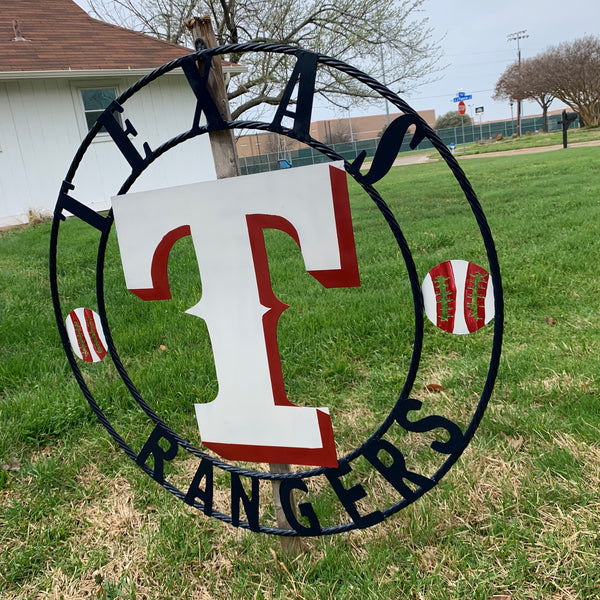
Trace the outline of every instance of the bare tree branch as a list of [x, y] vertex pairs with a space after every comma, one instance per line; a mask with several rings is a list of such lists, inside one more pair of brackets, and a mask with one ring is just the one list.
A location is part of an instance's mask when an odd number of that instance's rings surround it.
[[544, 127], [546, 128], [547, 111], [553, 99], [557, 98], [579, 114], [582, 125], [600, 125], [600, 39], [589, 35], [571, 43], [563, 43], [551, 48], [531, 59], [510, 65], [501, 76], [496, 85], [496, 98], [519, 100], [528, 99], [535, 100], [542, 108], [544, 115]]
[[[176, 43], [192, 47], [193, 41], [183, 26], [183, 20], [195, 16], [210, 15], [214, 23], [218, 45], [263, 41], [289, 44], [326, 54], [357, 66], [395, 89], [402, 87], [405, 91], [428, 81], [439, 68], [440, 50], [425, 19], [421, 15], [423, 0], [338, 0], [334, 1], [312, 0], [90, 0], [93, 14], [98, 17]], [[236, 89], [229, 91], [233, 115], [240, 115], [263, 104], [270, 105], [280, 98], [294, 65], [293, 59], [277, 60], [265, 54], [252, 56], [244, 54], [243, 61], [250, 71], [236, 77]], [[368, 89], [330, 69], [320, 69], [316, 92], [343, 106], [354, 105], [373, 95]], [[234, 63], [243, 59], [238, 53], [224, 57]]]

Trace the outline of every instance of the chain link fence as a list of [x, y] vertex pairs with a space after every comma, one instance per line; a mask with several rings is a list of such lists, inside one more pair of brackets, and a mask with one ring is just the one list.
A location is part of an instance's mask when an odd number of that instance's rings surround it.
[[[307, 147], [301, 149], [277, 153], [263, 154], [239, 159], [241, 174], [252, 174], [286, 168], [309, 165], [331, 161], [328, 157], [311, 148]], [[498, 121], [499, 122], [476, 123], [448, 129], [436, 130], [437, 134], [447, 146], [454, 142], [455, 146], [479, 141], [493, 141], [504, 138], [510, 138], [516, 134], [517, 127], [516, 120]], [[368, 158], [373, 156], [379, 142], [379, 138], [334, 144], [331, 147], [346, 160], [352, 161], [361, 151], [365, 150]], [[522, 118], [521, 123], [522, 135], [541, 132], [543, 124], [541, 116]], [[561, 130], [561, 115], [549, 115], [548, 120], [548, 132]], [[412, 134], [407, 134], [400, 152], [410, 150], [409, 145], [412, 138]], [[433, 147], [431, 143], [426, 139], [419, 144], [419, 150]], [[580, 127], [578, 119], [572, 123], [571, 128]]]

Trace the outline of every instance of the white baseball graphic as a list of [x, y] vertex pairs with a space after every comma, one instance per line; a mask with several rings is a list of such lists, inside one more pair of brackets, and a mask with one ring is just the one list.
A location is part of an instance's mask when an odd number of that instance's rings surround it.
[[68, 336], [73, 351], [78, 358], [87, 362], [99, 362], [107, 355], [106, 342], [99, 315], [91, 309], [83, 308], [78, 308], [69, 313], [65, 323]]
[[433, 324], [445, 331], [455, 334], [467, 334], [476, 331], [491, 321], [494, 316], [494, 306], [493, 283], [490, 275], [485, 269], [473, 263], [462, 260], [451, 260], [439, 264], [428, 272], [422, 284], [422, 290], [425, 314]]

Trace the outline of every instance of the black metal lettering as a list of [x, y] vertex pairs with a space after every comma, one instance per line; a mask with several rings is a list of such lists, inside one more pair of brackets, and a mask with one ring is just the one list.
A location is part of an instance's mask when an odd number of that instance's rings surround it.
[[409, 145], [413, 151], [425, 137], [425, 132], [421, 118], [415, 115], [407, 114], [396, 118], [386, 129], [378, 145], [369, 171], [364, 175], [360, 174], [360, 169], [366, 156], [366, 151], [362, 151], [352, 163], [352, 173], [356, 180], [364, 184], [370, 185], [382, 179], [390, 170], [401, 148], [406, 132], [411, 125], [415, 125], [416, 129]]
[[288, 522], [297, 532], [309, 535], [320, 535], [322, 530], [317, 516], [311, 503], [302, 503], [298, 505], [298, 509], [301, 515], [305, 517], [308, 521], [310, 526], [308, 527], [299, 522], [294, 512], [291, 502], [291, 495], [293, 488], [305, 492], [309, 491], [304, 481], [300, 479], [283, 479], [280, 483], [279, 491], [282, 508]]
[[[310, 137], [310, 126], [315, 88], [317, 64], [317, 56], [314, 52], [298, 51], [297, 55], [297, 61], [291, 76], [287, 84], [273, 120], [269, 128], [279, 132], [282, 128], [282, 120], [285, 115], [294, 119], [292, 130], [300, 140], [307, 141]], [[297, 83], [298, 87], [295, 112], [288, 107], [292, 100], [292, 96]]]
[[464, 434], [458, 425], [446, 418], [438, 415], [431, 415], [417, 421], [409, 421], [407, 417], [408, 412], [413, 411], [420, 410], [422, 405], [421, 401], [409, 398], [402, 402], [395, 413], [395, 419], [398, 424], [408, 431], [420, 433], [431, 431], [438, 428], [445, 429], [449, 435], [449, 439], [445, 441], [434, 440], [430, 445], [433, 450], [443, 454], [450, 454], [461, 452], [465, 446]]
[[92, 209], [68, 195], [68, 190], [74, 190], [74, 186], [67, 181], [63, 181], [55, 210], [55, 215], [64, 220], [65, 217], [61, 211], [66, 210], [102, 232], [105, 232], [111, 225], [111, 220], [98, 214]]
[[226, 123], [222, 117], [207, 87], [211, 66], [211, 60], [210, 56], [204, 59], [203, 63], [202, 72], [199, 68], [194, 56], [190, 56], [181, 63], [181, 67], [195, 96], [197, 101], [193, 124], [193, 129], [196, 130], [200, 127], [200, 120], [203, 112], [207, 121], [208, 131], [226, 129]]
[[145, 158], [139, 153], [129, 138], [129, 134], [133, 137], [137, 136], [137, 131], [128, 119], [125, 120], [125, 130], [113, 114], [115, 112], [123, 113], [123, 107], [114, 100], [103, 113], [99, 116], [98, 121], [102, 124], [132, 168], [134, 172], [142, 171], [145, 166], [148, 159], [152, 153], [152, 151], [147, 142], [143, 143]]
[[[379, 473], [405, 498], [410, 501], [414, 500], [416, 496], [415, 492], [403, 480], [407, 480], [422, 488], [427, 491], [435, 486], [434, 481], [422, 475], [407, 470], [405, 460], [401, 451], [387, 440], [379, 439], [373, 442], [364, 452], [364, 456]], [[392, 463], [388, 467], [379, 457], [379, 452], [385, 452], [392, 459]]]
[[240, 499], [244, 507], [248, 521], [249, 527], [252, 531], [259, 531], [259, 480], [255, 477], [251, 477], [252, 486], [251, 497], [245, 492], [239, 475], [231, 472], [231, 517], [233, 526], [239, 526], [240, 504]]
[[358, 501], [367, 496], [367, 494], [362, 485], [358, 484], [348, 489], [343, 486], [340, 480], [341, 477], [350, 473], [352, 469], [348, 463], [345, 463], [336, 469], [326, 471], [325, 474], [337, 496], [354, 523], [361, 529], [366, 528], [383, 521], [384, 515], [379, 511], [375, 511], [366, 515], [360, 515], [355, 505]]
[[[161, 425], [157, 425], [153, 431], [136, 459], [136, 463], [141, 467], [145, 466], [148, 458], [152, 454], [154, 463], [152, 477], [158, 482], [162, 484], [164, 481], [164, 462], [173, 460], [177, 454], [178, 450], [178, 445], [176, 441]], [[161, 439], [167, 440], [169, 447], [166, 451], [158, 444]]]
[[[198, 497], [203, 503], [203, 512], [208, 516], [212, 516], [213, 492], [213, 466], [211, 462], [205, 459], [202, 459], [183, 501], [192, 507]], [[205, 479], [204, 491], [199, 487], [203, 479]]]

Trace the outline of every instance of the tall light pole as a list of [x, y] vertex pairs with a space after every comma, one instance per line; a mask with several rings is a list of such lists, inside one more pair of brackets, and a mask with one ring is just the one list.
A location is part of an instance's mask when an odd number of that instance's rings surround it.
[[[520, 39], [524, 39], [529, 37], [526, 30], [523, 30], [509, 34], [508, 33], [507, 40], [508, 42], [515, 41], [517, 42], [518, 58], [518, 62], [519, 68], [521, 64], [521, 60]], [[517, 100], [517, 136], [521, 137], [521, 100]]]

